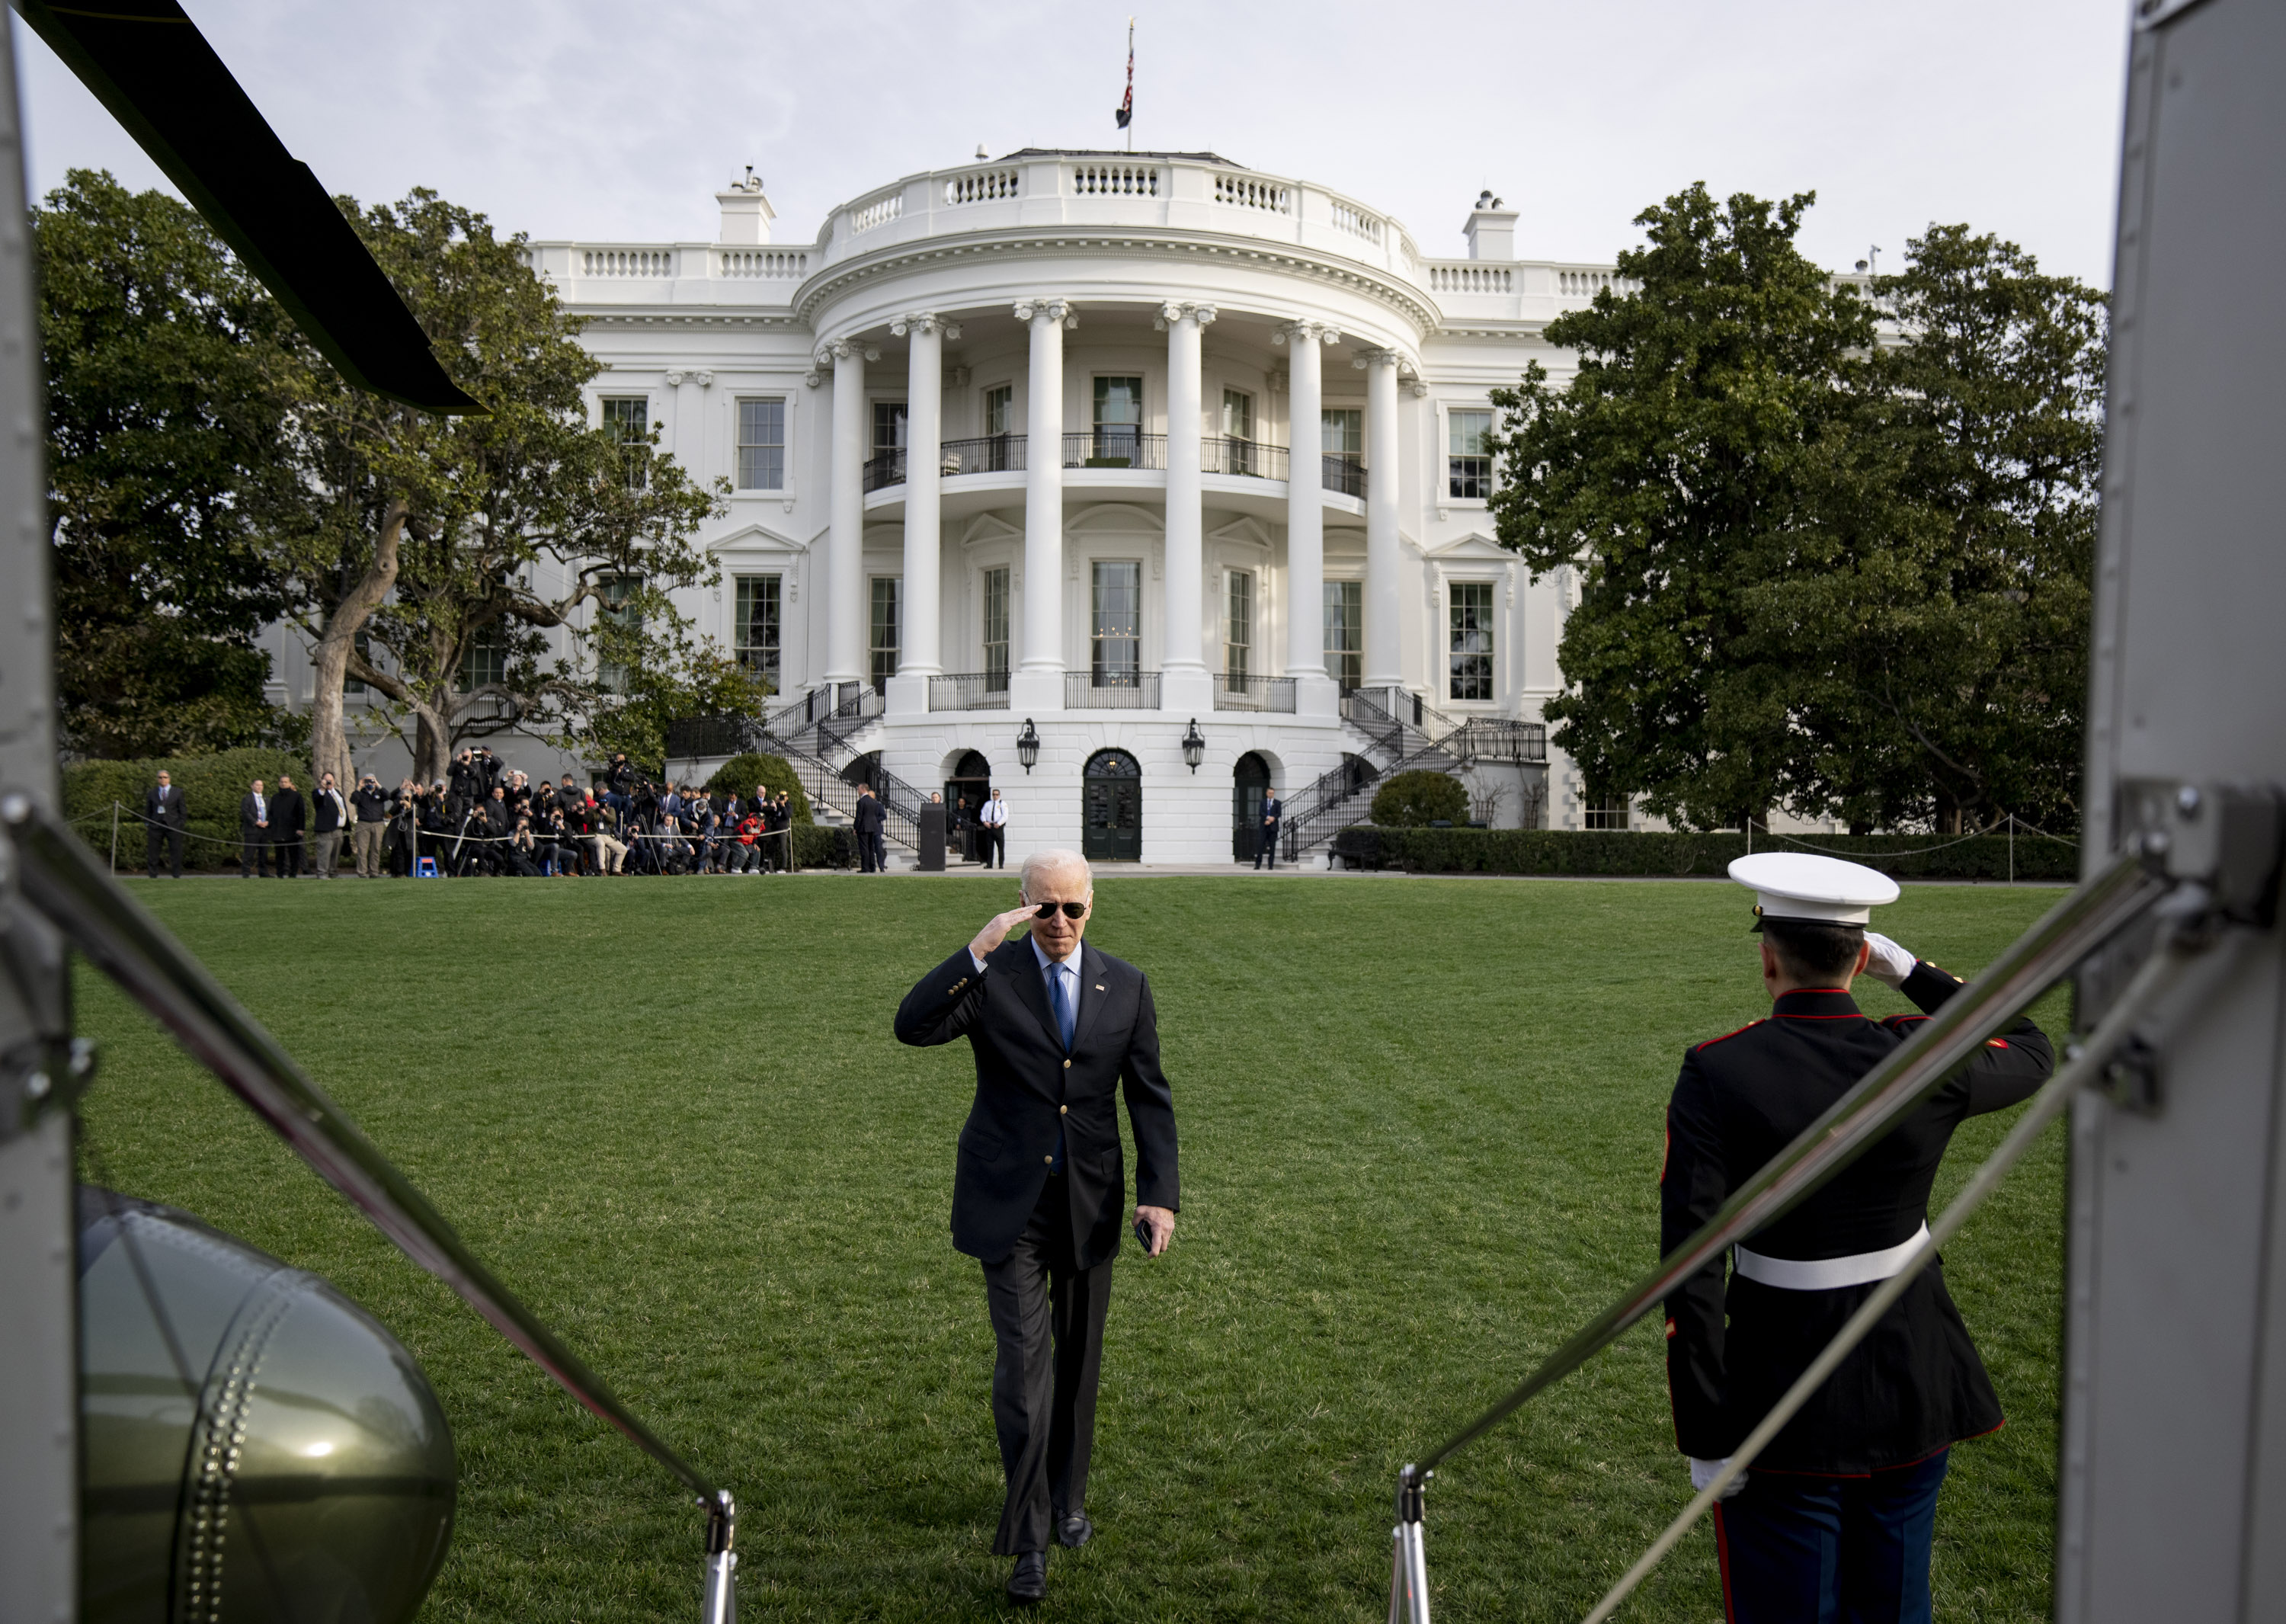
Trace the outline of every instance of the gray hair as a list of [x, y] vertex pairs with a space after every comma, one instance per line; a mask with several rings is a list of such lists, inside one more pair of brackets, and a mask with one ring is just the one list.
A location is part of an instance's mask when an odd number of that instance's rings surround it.
[[1065, 848], [1049, 848], [1034, 852], [1024, 858], [1020, 868], [1020, 894], [1029, 898], [1036, 877], [1067, 869], [1076, 869], [1090, 890], [1092, 887], [1092, 867], [1080, 853]]

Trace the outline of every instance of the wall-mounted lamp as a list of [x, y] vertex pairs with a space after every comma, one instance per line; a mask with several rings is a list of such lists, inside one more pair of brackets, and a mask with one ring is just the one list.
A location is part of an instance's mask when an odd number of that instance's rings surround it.
[[1028, 777], [1037, 761], [1040, 751], [1040, 741], [1032, 720], [1027, 717], [1015, 744], [1020, 762]]
[[1187, 732], [1181, 741], [1182, 760], [1194, 775], [1203, 761], [1206, 742], [1198, 730], [1194, 717], [1190, 721]]

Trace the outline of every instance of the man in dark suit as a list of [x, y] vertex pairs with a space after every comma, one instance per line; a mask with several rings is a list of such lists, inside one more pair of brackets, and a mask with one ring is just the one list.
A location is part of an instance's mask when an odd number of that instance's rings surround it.
[[[1927, 1268], [1728, 1491], [1714, 1510], [1727, 1618], [1738, 1624], [1845, 1618], [1864, 1624], [1927, 1624], [1934, 1510], [1952, 1446], [2002, 1425], [1999, 1404], [1937, 1261]], [[2021, 1104], [2052, 1074], [2052, 1045], [2029, 1019], [2019, 1019], [1866, 1154], [1798, 1206], [1732, 1250], [1728, 1282], [1719, 1257], [1667, 1298], [1667, 1365], [1676, 1439], [1701, 1490], [1858, 1308], [1929, 1240], [1925, 1214], [1949, 1139], [1966, 1118]], [[1766, 853], [1734, 860], [1731, 877], [1756, 889], [1762, 981], [1773, 1001], [1770, 1017], [1688, 1051], [1669, 1107], [1661, 1186], [1661, 1252], [1687, 1242], [1741, 1185], [1916, 1031], [1929, 1013], [1867, 1018], [1849, 993], [1854, 976], [1869, 973], [1931, 1013], [1957, 993], [1962, 982], [1868, 928], [1871, 909], [1897, 897], [1896, 883], [1860, 865], [1802, 853]]]
[[182, 790], [171, 784], [170, 775], [163, 769], [158, 773], [156, 784], [146, 792], [144, 808], [146, 830], [146, 870], [150, 879], [158, 879], [162, 843], [169, 850], [171, 877], [181, 879], [187, 814]]
[[1277, 843], [1282, 816], [1282, 804], [1273, 792], [1266, 792], [1262, 804], [1258, 842], [1255, 865], [1258, 871], [1267, 863], [1269, 868], [1274, 871]]
[[253, 780], [248, 793], [242, 798], [240, 810], [241, 878], [268, 877], [267, 852], [269, 824], [268, 801], [263, 779]]
[[301, 871], [306, 813], [303, 798], [289, 775], [280, 773], [278, 791], [270, 807], [271, 842], [276, 853], [275, 868], [279, 878], [299, 878]]
[[[1048, 1537], [1076, 1549], [1092, 1536], [1084, 1498], [1111, 1272], [1128, 1210], [1115, 1096], [1123, 1092], [1139, 1162], [1133, 1223], [1149, 1257], [1161, 1255], [1172, 1237], [1178, 1204], [1177, 1139], [1171, 1090], [1161, 1068], [1154, 1000], [1143, 973], [1082, 942], [1093, 897], [1086, 861], [1071, 851], [1044, 851], [1024, 861], [1018, 907], [990, 920], [969, 944], [921, 978], [897, 1011], [895, 1033], [905, 1045], [933, 1045], [966, 1036], [974, 1052], [978, 1084], [957, 1154], [951, 1222], [955, 1249], [981, 1260], [997, 1349], [991, 1398], [1007, 1491], [993, 1551], [1017, 1558], [1007, 1593], [1021, 1603], [1044, 1597]], [[1028, 922], [1031, 934], [1011, 941], [1009, 931]]]
[[886, 821], [886, 809], [869, 784], [860, 785], [859, 798], [852, 815], [852, 822], [858, 845], [861, 871], [869, 873], [886, 871], [886, 855], [883, 832]]

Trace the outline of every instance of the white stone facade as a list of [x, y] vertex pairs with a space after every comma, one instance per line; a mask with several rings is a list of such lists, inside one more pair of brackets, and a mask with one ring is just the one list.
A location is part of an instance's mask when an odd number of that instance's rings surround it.
[[[1010, 857], [1038, 846], [1103, 846], [1084, 828], [1084, 767], [1099, 750], [1125, 750], [1140, 768], [1140, 859], [1186, 863], [1231, 861], [1239, 774], [1263, 767], [1290, 810], [1318, 810], [1305, 855], [1365, 803], [1329, 801], [1344, 758], [1446, 765], [1426, 747], [1467, 723], [1470, 748], [1449, 749], [1489, 822], [1580, 828], [1587, 817], [1567, 762], [1533, 755], [1532, 724], [1560, 682], [1555, 654], [1573, 580], [1533, 575], [1494, 540], [1489, 467], [1470, 445], [1491, 396], [1537, 359], [1561, 382], [1573, 364], [1541, 331], [1613, 280], [1612, 267], [1516, 259], [1514, 213], [1486, 194], [1462, 222], [1467, 257], [1427, 257], [1396, 219], [1316, 185], [1249, 171], [1212, 155], [1024, 151], [998, 161], [908, 177], [835, 209], [810, 243], [773, 241], [773, 212], [757, 185], [724, 192], [716, 242], [532, 242], [532, 264], [587, 323], [584, 341], [607, 367], [590, 385], [597, 420], [640, 418], [696, 479], [730, 482], [728, 513], [705, 533], [724, 582], [684, 604], [702, 632], [771, 667], [782, 697], [832, 687], [874, 718], [834, 742], [836, 767], [862, 752], [925, 796], [975, 751], [1011, 803]], [[1027, 720], [1041, 743], [1029, 774], [1015, 750]], [[1205, 745], [1194, 772], [1180, 749], [1193, 725]]]

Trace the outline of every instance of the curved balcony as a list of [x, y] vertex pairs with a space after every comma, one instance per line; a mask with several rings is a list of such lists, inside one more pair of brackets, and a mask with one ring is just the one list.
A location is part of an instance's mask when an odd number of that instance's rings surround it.
[[[1114, 427], [1061, 435], [1059, 461], [1063, 469], [1164, 473], [1168, 466], [1168, 437]], [[1282, 503], [1291, 461], [1289, 447], [1249, 439], [1210, 436], [1201, 440], [1202, 473], [1259, 485], [1260, 500]], [[1029, 466], [1028, 436], [1013, 434], [949, 440], [939, 447], [942, 478], [1026, 473]], [[1356, 457], [1328, 453], [1321, 456], [1320, 486], [1328, 493], [1362, 501], [1368, 492], [1368, 470]], [[871, 457], [863, 466], [862, 490], [868, 497], [903, 485], [908, 480], [910, 451], [900, 447]], [[1232, 486], [1217, 487], [1226, 496]]]

